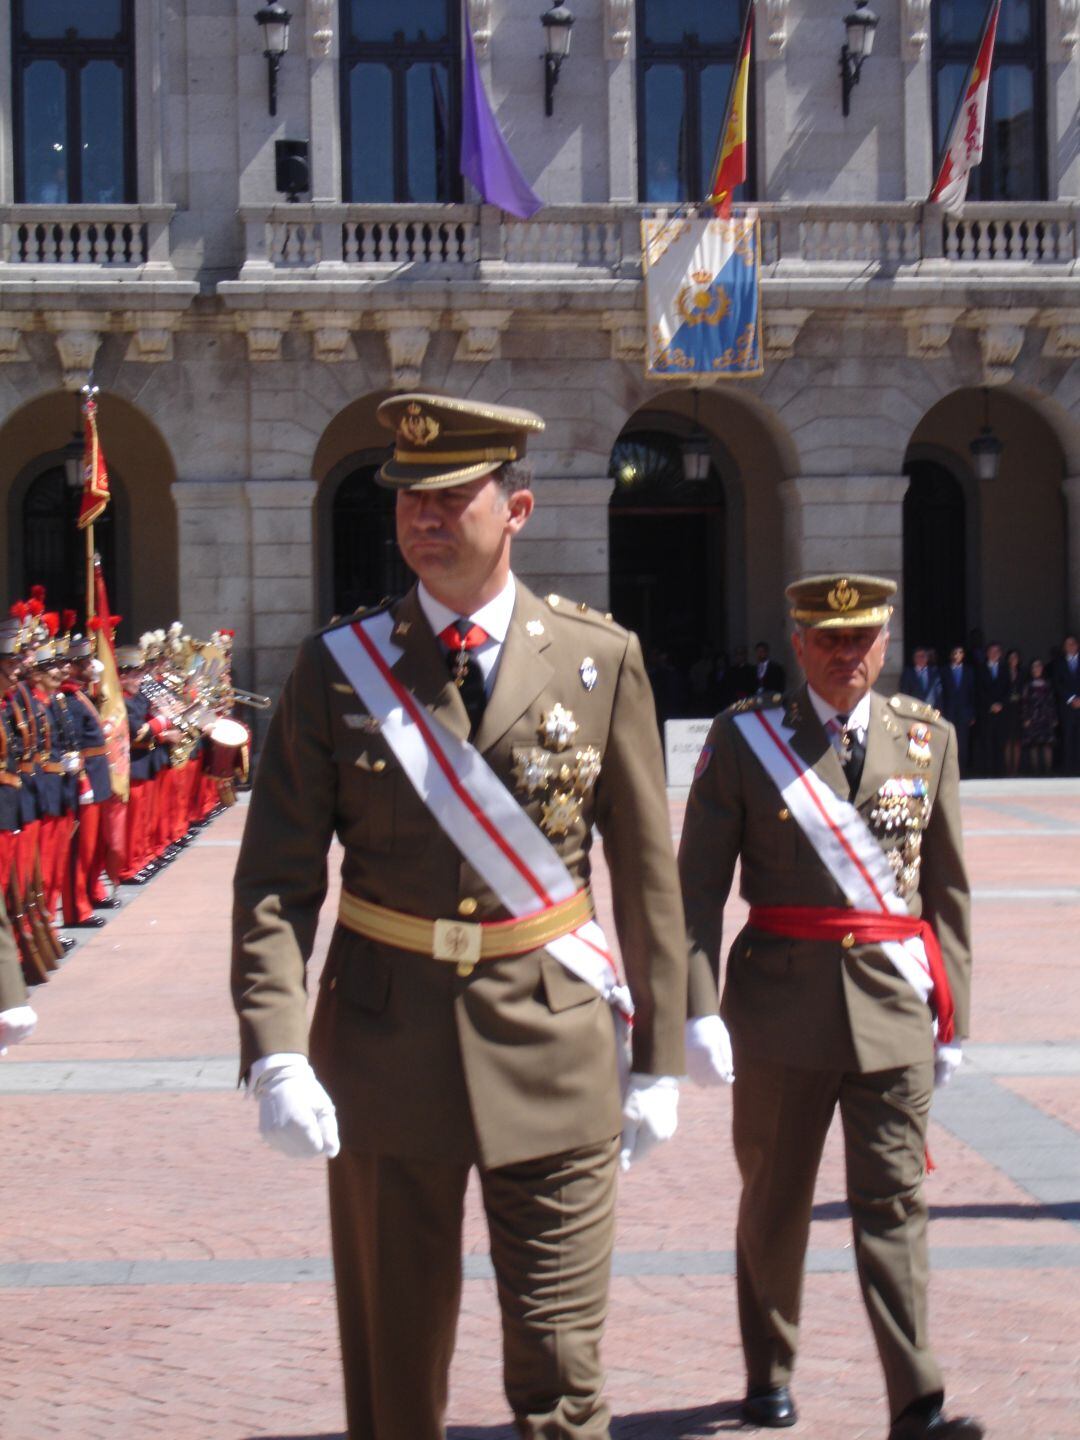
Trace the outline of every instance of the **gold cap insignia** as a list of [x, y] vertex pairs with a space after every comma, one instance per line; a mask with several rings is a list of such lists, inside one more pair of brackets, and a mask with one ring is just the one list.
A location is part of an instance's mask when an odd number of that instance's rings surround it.
[[413, 402], [407, 406], [398, 428], [398, 437], [408, 445], [418, 448], [423, 448], [429, 445], [439, 436], [441, 427], [436, 419], [424, 411], [419, 403]]
[[827, 602], [832, 610], [840, 612], [846, 612], [855, 608], [859, 600], [859, 591], [851, 585], [847, 578], [841, 578], [827, 596]]

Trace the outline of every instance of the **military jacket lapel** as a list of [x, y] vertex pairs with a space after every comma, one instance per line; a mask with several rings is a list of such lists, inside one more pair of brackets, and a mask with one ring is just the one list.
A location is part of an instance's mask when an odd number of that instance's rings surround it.
[[876, 694], [872, 694], [870, 719], [866, 739], [866, 753], [862, 775], [854, 804], [859, 808], [875, 794], [889, 776], [903, 772], [907, 769], [905, 736], [890, 706]]
[[413, 693], [418, 701], [459, 738], [466, 739], [470, 728], [469, 718], [458, 690], [451, 680], [442, 648], [434, 635], [419, 603], [416, 586], [392, 608], [395, 624], [392, 639], [404, 651], [393, 667], [394, 676]]
[[847, 800], [849, 791], [848, 780], [838, 754], [814, 710], [804, 684], [788, 701], [785, 708], [785, 725], [795, 731], [789, 744], [795, 752], [838, 797]]
[[531, 633], [527, 627], [530, 621], [543, 626], [541, 603], [518, 581], [514, 610], [499, 661], [493, 688], [474, 740], [475, 748], [482, 752], [491, 748], [516, 722], [548, 684], [554, 672], [544, 653], [551, 641], [545, 625], [538, 634]]

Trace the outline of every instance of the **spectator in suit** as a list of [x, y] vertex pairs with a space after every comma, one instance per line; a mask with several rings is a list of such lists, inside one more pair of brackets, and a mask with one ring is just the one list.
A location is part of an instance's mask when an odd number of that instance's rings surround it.
[[753, 694], [768, 694], [783, 693], [785, 686], [785, 670], [779, 663], [770, 658], [770, 647], [765, 641], [759, 641], [755, 647], [755, 669]]
[[904, 693], [925, 702], [933, 708], [941, 709], [942, 684], [940, 671], [936, 664], [932, 664], [928, 650], [919, 646], [913, 651], [911, 664], [905, 667], [901, 675], [900, 690]]
[[755, 667], [749, 662], [747, 647], [740, 645], [734, 647], [730, 666], [726, 679], [725, 692], [722, 697], [721, 708], [723, 709], [740, 700], [748, 698], [754, 694], [756, 689]]
[[1058, 724], [1053, 687], [1046, 676], [1043, 661], [1037, 658], [1031, 662], [1030, 677], [1023, 688], [1021, 705], [1023, 744], [1028, 753], [1028, 765], [1031, 773], [1050, 775], [1052, 767], [1054, 739]]
[[1014, 778], [1020, 774], [1023, 745], [1022, 702], [1025, 680], [1020, 652], [1014, 648], [1008, 651], [1005, 658], [1005, 666], [1008, 683], [1008, 691], [1005, 709], [1005, 768], [1007, 776]]
[[1054, 667], [1054, 688], [1057, 701], [1061, 740], [1061, 760], [1064, 773], [1072, 775], [1080, 774], [1080, 643], [1075, 635], [1066, 635], [1062, 645], [1062, 652]]
[[967, 777], [971, 772], [972, 740], [976, 716], [974, 679], [970, 669], [965, 663], [965, 652], [963, 646], [955, 646], [950, 652], [949, 664], [941, 672], [942, 697], [940, 708], [943, 714], [955, 727], [958, 741], [958, 754], [961, 777]]
[[1002, 646], [995, 641], [987, 644], [985, 661], [977, 673], [976, 691], [977, 699], [977, 742], [980, 754], [980, 766], [984, 774], [993, 778], [1001, 777], [1005, 771], [1005, 754], [1007, 723], [1006, 710], [1010, 688], [1007, 668], [1004, 661]]

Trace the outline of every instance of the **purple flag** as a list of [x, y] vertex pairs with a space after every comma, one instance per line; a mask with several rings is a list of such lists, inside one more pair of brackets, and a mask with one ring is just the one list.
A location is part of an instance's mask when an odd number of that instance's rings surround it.
[[472, 182], [486, 203], [494, 205], [523, 219], [531, 217], [543, 204], [525, 180], [495, 119], [477, 64], [471, 27], [466, 6], [463, 22], [465, 41], [463, 109], [460, 154], [461, 173]]

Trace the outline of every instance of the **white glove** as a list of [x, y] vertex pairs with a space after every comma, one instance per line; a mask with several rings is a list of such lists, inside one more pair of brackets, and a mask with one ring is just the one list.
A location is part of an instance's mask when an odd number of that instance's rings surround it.
[[620, 1167], [625, 1173], [634, 1162], [639, 1162], [655, 1145], [672, 1137], [677, 1125], [678, 1082], [675, 1077], [631, 1073], [623, 1105], [623, 1125], [620, 1156]]
[[709, 1015], [690, 1019], [685, 1028], [688, 1076], [698, 1085], [706, 1087], [734, 1083], [734, 1073], [731, 1040], [726, 1026], [720, 1015]]
[[37, 1013], [28, 1005], [23, 1005], [0, 1012], [0, 1056], [6, 1054], [7, 1047], [22, 1042], [32, 1034], [37, 1024]]
[[935, 1073], [934, 1082], [935, 1088], [942, 1088], [948, 1085], [953, 1075], [962, 1063], [962, 1050], [960, 1044], [937, 1044], [935, 1054]]
[[266, 1142], [286, 1155], [295, 1158], [309, 1158], [323, 1155], [332, 1159], [340, 1150], [335, 1110], [332, 1101], [317, 1079], [307, 1059], [301, 1055], [281, 1054], [256, 1061], [252, 1068], [253, 1093], [260, 1105], [259, 1123], [260, 1132]]

